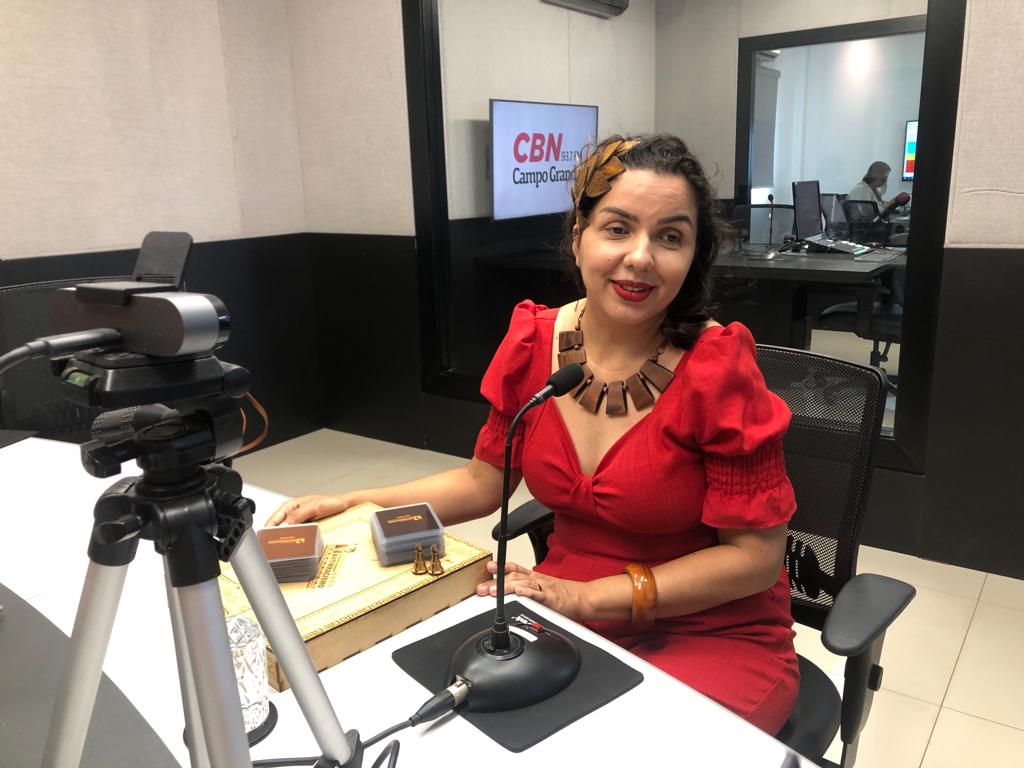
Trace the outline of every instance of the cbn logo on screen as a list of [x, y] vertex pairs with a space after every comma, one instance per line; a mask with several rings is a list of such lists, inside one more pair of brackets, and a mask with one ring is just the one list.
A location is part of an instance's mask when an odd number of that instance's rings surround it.
[[568, 151], [563, 153], [561, 149], [563, 140], [563, 133], [531, 133], [521, 132], [514, 138], [512, 152], [515, 159], [518, 163], [553, 162], [571, 160], [576, 153]]

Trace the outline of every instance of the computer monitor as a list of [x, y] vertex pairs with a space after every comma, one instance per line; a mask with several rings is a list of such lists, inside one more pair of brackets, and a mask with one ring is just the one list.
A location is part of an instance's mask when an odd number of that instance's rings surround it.
[[792, 191], [794, 207], [794, 222], [796, 239], [803, 240], [822, 235], [823, 231], [819, 186], [818, 180], [792, 181]]
[[904, 141], [902, 171], [901, 177], [903, 181], [913, 181], [916, 162], [916, 149], [918, 129], [918, 120], [907, 121]]

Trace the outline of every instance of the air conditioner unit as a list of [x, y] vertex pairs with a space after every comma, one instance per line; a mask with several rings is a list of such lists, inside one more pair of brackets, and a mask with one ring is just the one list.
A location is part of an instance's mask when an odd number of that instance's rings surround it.
[[545, 3], [603, 18], [611, 18], [619, 15], [628, 9], [629, 0], [540, 0]]

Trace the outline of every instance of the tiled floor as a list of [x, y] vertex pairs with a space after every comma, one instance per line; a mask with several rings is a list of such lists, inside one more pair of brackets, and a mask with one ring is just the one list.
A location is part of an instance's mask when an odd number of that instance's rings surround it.
[[[857, 762], [858, 768], [1024, 766], [1024, 594], [1024, 582], [868, 547], [861, 547], [859, 571], [884, 574], [907, 581], [917, 587], [917, 597], [887, 634], [882, 660], [885, 671], [882, 690], [875, 695], [871, 716], [862, 736]], [[341, 491], [391, 484], [462, 465], [464, 459], [328, 430], [321, 430], [236, 460], [236, 466], [247, 482], [290, 496]], [[817, 632], [798, 627], [797, 650], [817, 663], [841, 685], [843, 661], [822, 648]], [[490, 534], [495, 517], [449, 527], [450, 532], [485, 548], [494, 546]], [[526, 541], [514, 541], [509, 548], [510, 559], [532, 565], [532, 553]], [[512, 508], [530, 497], [523, 486], [513, 497]], [[837, 743], [827, 756], [838, 760]], [[260, 521], [274, 510], [259, 510]]]

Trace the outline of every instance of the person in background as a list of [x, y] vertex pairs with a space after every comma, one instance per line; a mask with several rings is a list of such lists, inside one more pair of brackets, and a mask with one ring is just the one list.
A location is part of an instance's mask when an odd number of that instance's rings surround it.
[[[336, 514], [364, 501], [387, 507], [429, 501], [445, 525], [490, 515], [500, 506], [505, 436], [512, 418], [556, 369], [577, 359], [586, 362], [585, 379], [574, 395], [551, 399], [526, 414], [513, 448], [512, 489], [524, 478], [535, 498], [556, 514], [547, 559], [533, 568], [507, 562], [506, 591], [532, 599], [586, 625], [774, 735], [787, 722], [800, 688], [787, 575], [783, 565], [788, 521], [796, 508], [785, 466], [781, 444], [791, 416], [785, 404], [765, 387], [750, 332], [738, 322], [724, 327], [710, 318], [711, 269], [725, 231], [716, 196], [700, 163], [680, 138], [661, 135], [605, 139], [578, 166], [562, 246], [582, 299], [551, 309], [526, 300], [513, 309], [510, 327], [482, 381], [481, 392], [492, 406], [468, 465], [401, 485], [289, 500], [266, 523], [298, 523]], [[496, 594], [494, 579], [478, 586], [478, 594]]]
[[872, 162], [862, 180], [855, 185], [848, 194], [846, 199], [852, 201], [870, 201], [875, 202], [882, 218], [894, 209], [905, 204], [910, 201], [910, 194], [901, 191], [893, 198], [889, 200], [884, 199], [887, 183], [891, 168], [888, 164], [882, 161]]

